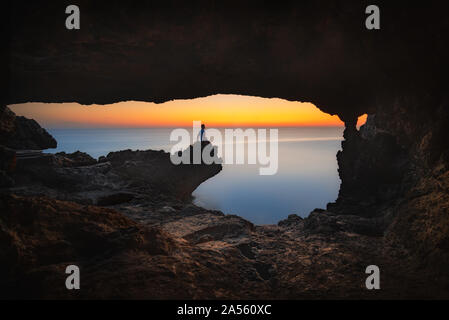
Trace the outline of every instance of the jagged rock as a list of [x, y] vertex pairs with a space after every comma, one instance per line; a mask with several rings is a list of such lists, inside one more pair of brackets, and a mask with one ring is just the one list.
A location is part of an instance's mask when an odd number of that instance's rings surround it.
[[[444, 1], [432, 1], [426, 6], [413, 6], [400, 1], [385, 1], [381, 9], [389, 14], [379, 37], [377, 31], [367, 31], [361, 23], [365, 7], [350, 2], [320, 1], [306, 0], [287, 4], [270, 2], [255, 6], [250, 2], [224, 2], [217, 5], [179, 1], [157, 4], [141, 3], [137, 5], [125, 2], [105, 9], [86, 0], [79, 0], [77, 5], [87, 9], [89, 21], [102, 21], [88, 33], [79, 32], [76, 38], [67, 37], [65, 29], [54, 28], [53, 21], [59, 19], [60, 13], [49, 3], [15, 3], [7, 13], [10, 17], [11, 44], [9, 52], [10, 88], [4, 100], [8, 103], [19, 103], [27, 101], [97, 103], [103, 104], [131, 100], [157, 102], [206, 96], [218, 92], [280, 98], [297, 101], [310, 101], [326, 112], [338, 115], [344, 120], [366, 113], [374, 113], [377, 105], [391, 105], [393, 96], [401, 96], [410, 91], [431, 96], [446, 89], [443, 84], [447, 78], [447, 41], [448, 27], [445, 14], [449, 5]], [[167, 22], [174, 19], [182, 31]], [[421, 21], [411, 26], [410, 21]], [[217, 20], [222, 27], [217, 30]], [[15, 21], [21, 21], [20, 29]]]
[[399, 192], [401, 191], [399, 187], [404, 177], [408, 165], [406, 152], [404, 148], [397, 144], [395, 137], [387, 133], [381, 132], [377, 134], [369, 139], [364, 139], [358, 131], [353, 127], [347, 127], [344, 134], [345, 139], [342, 143], [343, 150], [337, 153], [338, 169], [339, 174], [342, 181], [339, 192], [339, 196], [336, 202], [336, 206], [330, 207], [327, 209], [343, 214], [348, 214], [370, 216], [374, 216], [379, 213], [376, 209], [377, 204], [381, 202], [385, 203], [398, 196]]
[[99, 163], [107, 162], [108, 161], [106, 157], [104, 156], [100, 156], [98, 160]]
[[[65, 266], [72, 264], [87, 267], [83, 271], [88, 270], [87, 266], [99, 260], [106, 260], [112, 257], [125, 257], [127, 252], [140, 251], [146, 255], [167, 255], [176, 248], [175, 242], [163, 232], [154, 228], [142, 227], [114, 210], [92, 206], [83, 206], [70, 202], [57, 201], [41, 197], [20, 197], [12, 195], [0, 195], [0, 210], [1, 214], [0, 225], [0, 270], [4, 276], [0, 280], [0, 297], [23, 297], [41, 294], [48, 294], [48, 290], [53, 291], [62, 291], [64, 280], [59, 287], [57, 282], [48, 279], [63, 279]], [[55, 266], [61, 266], [61, 271], [50, 274]], [[32, 290], [21, 291], [24, 287]], [[106, 292], [97, 294], [111, 294]], [[111, 272], [105, 269], [105, 273]], [[50, 283], [44, 283], [47, 279]]]
[[25, 149], [38, 150], [50, 148], [56, 148], [57, 144], [56, 140], [34, 120], [23, 117], [17, 116], [6, 106], [0, 106], [0, 144], [10, 148], [18, 150]]
[[278, 225], [281, 227], [298, 226], [296, 225], [300, 224], [304, 222], [304, 219], [299, 216], [295, 214], [292, 214], [288, 216], [287, 219], [282, 220], [278, 222]]
[[318, 211], [314, 210], [307, 218], [304, 219], [304, 230], [313, 234], [321, 233], [322, 234], [334, 234], [338, 232], [348, 232], [370, 236], [382, 236], [387, 224], [385, 222], [382, 218], [378, 219], [361, 217], [356, 215], [352, 216], [347, 214], [343, 215], [335, 214], [331, 212], [323, 211]]
[[[136, 151], [127, 150], [108, 154], [105, 161], [98, 162], [87, 154], [80, 152], [70, 154], [62, 153], [52, 154], [38, 153], [32, 156], [18, 159], [16, 167], [11, 173], [11, 177], [17, 181], [17, 186], [26, 187], [30, 185], [44, 185], [49, 188], [57, 190], [61, 199], [66, 199], [71, 197], [77, 201], [92, 203], [97, 203], [101, 205], [114, 205], [129, 201], [138, 194], [166, 195], [171, 198], [176, 197], [182, 199], [188, 198], [196, 187], [207, 179], [218, 173], [221, 169], [221, 165], [214, 164], [210, 165], [203, 164], [199, 165], [175, 165], [171, 163], [169, 154], [162, 151]], [[36, 188], [36, 194], [42, 194], [41, 188]], [[24, 188], [31, 192], [31, 188]]]
[[3, 105], [0, 105], [0, 134], [2, 141], [6, 141], [4, 137], [9, 136], [10, 136], [14, 133], [16, 116], [9, 108]]
[[61, 164], [62, 166], [67, 167], [72, 167], [87, 166], [96, 164], [97, 162], [96, 160], [86, 153], [78, 151], [75, 151], [77, 152], [67, 154], [67, 153], [63, 152], [57, 153], [55, 155], [57, 159]]
[[111, 164], [115, 173], [123, 179], [137, 186], [151, 185], [153, 189], [182, 198], [190, 197], [192, 192], [205, 180], [219, 173], [222, 168], [221, 164], [213, 164], [209, 165], [203, 164], [186, 164], [174, 165], [170, 159], [170, 154], [162, 151], [155, 151], [151, 150], [143, 151], [138, 151], [124, 150], [126, 151], [112, 152], [107, 155], [107, 159]]
[[183, 238], [194, 244], [196, 244], [213, 241], [224, 240], [227, 238], [235, 238], [248, 236], [255, 227], [249, 222], [239, 217], [231, 215], [227, 215], [220, 219], [213, 221], [208, 222], [206, 226], [194, 232], [184, 235]]

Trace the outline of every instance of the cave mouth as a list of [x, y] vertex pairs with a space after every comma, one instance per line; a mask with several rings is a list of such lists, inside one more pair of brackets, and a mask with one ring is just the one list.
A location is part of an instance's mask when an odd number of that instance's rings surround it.
[[[129, 101], [106, 105], [83, 106], [77, 103], [28, 103], [9, 106], [18, 115], [25, 116], [36, 120], [53, 135], [58, 142], [58, 147], [49, 152], [85, 152], [96, 158], [106, 155], [110, 152], [127, 149], [140, 150], [151, 149], [169, 151], [175, 143], [169, 139], [172, 129], [181, 127], [190, 128], [193, 120], [201, 120], [207, 124], [207, 128], [216, 128], [222, 131], [226, 128], [278, 128], [278, 169], [275, 175], [261, 176], [258, 170], [259, 166], [246, 164], [224, 164], [222, 172], [201, 184], [193, 193], [194, 203], [205, 208], [219, 210], [227, 214], [236, 214], [256, 224], [274, 224], [292, 214], [306, 217], [314, 208], [325, 208], [327, 203], [335, 201], [340, 187], [336, 154], [341, 148], [343, 137], [344, 123], [336, 116], [332, 116], [321, 111], [312, 104], [273, 98], [218, 94], [211, 96], [186, 100], [174, 100], [159, 104], [145, 102]], [[359, 125], [366, 119], [361, 117]], [[246, 145], [251, 142], [245, 140]]]

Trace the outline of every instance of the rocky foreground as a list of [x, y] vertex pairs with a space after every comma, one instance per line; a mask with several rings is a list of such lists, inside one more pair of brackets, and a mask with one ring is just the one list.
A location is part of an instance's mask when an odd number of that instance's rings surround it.
[[[40, 196], [2, 195], [1, 200], [2, 274], [7, 275], [2, 282], [2, 298], [140, 298], [163, 299], [186, 298], [265, 298], [269, 299], [292, 298], [370, 298], [407, 295], [414, 296], [414, 288], [405, 287], [412, 276], [396, 269], [395, 257], [386, 252], [382, 238], [366, 236], [353, 232], [348, 225], [334, 221], [324, 212], [315, 212], [306, 220], [292, 217], [276, 226], [255, 226], [241, 218], [203, 209], [188, 203], [182, 203], [172, 199], [167, 202], [135, 202], [106, 207], [87, 205]], [[364, 289], [366, 263], [377, 263], [384, 271], [381, 291], [374, 292]], [[82, 275], [81, 290], [69, 291], [65, 288], [65, 268], [71, 264], [79, 265]], [[315, 230], [306, 225], [312, 221], [322, 223], [321, 216], [329, 221], [321, 227], [328, 230]]]
[[[2, 168], [2, 187], [0, 197], [0, 268], [2, 274], [0, 292], [1, 298], [135, 298], [165, 299], [186, 298], [199, 299], [242, 298], [291, 299], [314, 298], [411, 298], [448, 297], [447, 283], [417, 268], [411, 252], [384, 232], [387, 218], [331, 212], [343, 209], [341, 204], [329, 205], [329, 211], [316, 209], [305, 220], [293, 214], [276, 225], [257, 226], [239, 217], [205, 209], [192, 204], [191, 193], [202, 182], [220, 172], [222, 165], [172, 165], [168, 154], [161, 151], [127, 151], [113, 152], [97, 160], [82, 152], [49, 154], [13, 151], [10, 144], [1, 148]], [[81, 268], [81, 290], [68, 291], [65, 287], [65, 268], [73, 263]], [[46, 146], [53, 141], [41, 127], [38, 131], [30, 129], [21, 143], [26, 146]], [[367, 290], [365, 286], [365, 268], [373, 263], [381, 269], [381, 290]], [[4, 109], [2, 129], [12, 132], [22, 126], [8, 109]]]

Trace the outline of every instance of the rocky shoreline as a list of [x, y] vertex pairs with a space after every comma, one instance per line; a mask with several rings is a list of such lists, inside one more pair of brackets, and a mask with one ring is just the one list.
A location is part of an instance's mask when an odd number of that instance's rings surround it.
[[[112, 152], [98, 161], [83, 153], [36, 154], [20, 158], [10, 145], [1, 147], [3, 187], [0, 194], [0, 244], [2, 276], [0, 294], [1, 298], [56, 298], [60, 299], [115, 298], [159, 299], [235, 299], [410, 298], [449, 297], [446, 283], [421, 273], [412, 258], [412, 253], [386, 233], [390, 218], [383, 215], [364, 215], [349, 213], [354, 206], [338, 203], [329, 205], [327, 210], [315, 209], [305, 220], [293, 214], [276, 225], [257, 226], [240, 217], [198, 207], [192, 203], [191, 193], [202, 182], [220, 172], [221, 165], [172, 166], [167, 152], [149, 150]], [[82, 273], [82, 290], [65, 290], [65, 267], [71, 264], [79, 265]], [[365, 285], [365, 268], [373, 263], [382, 269], [382, 290], [366, 290]], [[21, 145], [29, 146], [36, 135], [31, 132]], [[4, 129], [13, 117], [2, 117]]]

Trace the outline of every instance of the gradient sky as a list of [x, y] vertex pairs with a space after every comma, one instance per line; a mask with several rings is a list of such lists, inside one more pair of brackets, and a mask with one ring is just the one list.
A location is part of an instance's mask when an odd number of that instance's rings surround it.
[[[311, 103], [293, 102], [276, 98], [265, 98], [248, 96], [220, 94], [216, 95], [188, 100], [174, 100], [159, 104], [144, 102], [130, 101], [107, 105], [92, 105], [86, 106], [75, 103], [30, 103], [13, 105], [9, 106], [16, 114], [35, 119], [44, 127], [49, 128], [138, 127], [188, 127], [192, 125], [192, 121], [199, 120], [211, 127], [254, 126], [271, 126], [275, 127], [288, 126], [343, 126], [343, 122], [339, 118], [322, 112]], [[364, 123], [366, 116], [362, 116], [359, 120], [359, 124]]]

